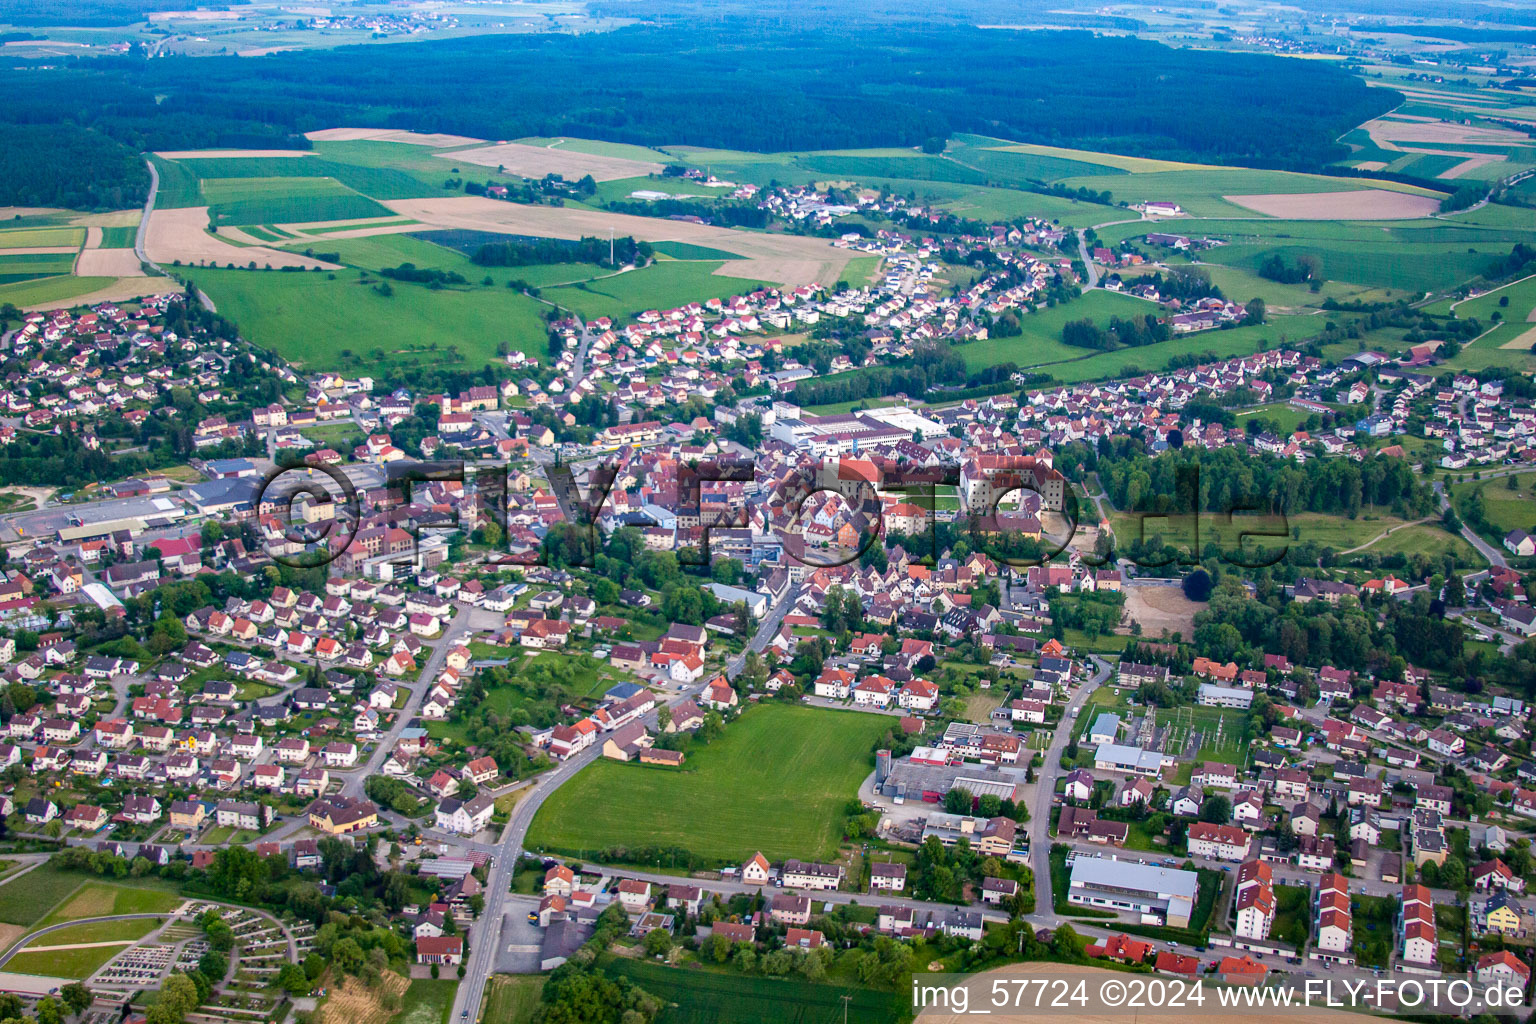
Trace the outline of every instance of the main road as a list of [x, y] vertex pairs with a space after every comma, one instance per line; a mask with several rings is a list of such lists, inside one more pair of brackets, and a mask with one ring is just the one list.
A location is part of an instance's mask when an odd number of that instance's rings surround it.
[[1049, 747], [1044, 754], [1044, 763], [1036, 777], [1034, 799], [1030, 809], [1030, 855], [1036, 895], [1036, 911], [1027, 918], [1031, 923], [1041, 927], [1053, 927], [1060, 922], [1054, 911], [1050, 859], [1050, 842], [1049, 829], [1056, 783], [1061, 774], [1061, 756], [1078, 727], [1078, 714], [1094, 691], [1109, 678], [1111, 670], [1109, 663], [1095, 655], [1090, 655], [1095, 672], [1068, 701]]
[[[145, 161], [150, 175], [150, 185], [135, 236], [134, 251], [140, 262], [152, 268], [160, 275], [175, 278], [147, 256], [147, 235], [158, 192], [159, 180], [158, 172], [154, 162], [146, 157]], [[197, 295], [199, 300], [206, 309], [212, 313], [217, 311], [213, 301], [199, 289]]]

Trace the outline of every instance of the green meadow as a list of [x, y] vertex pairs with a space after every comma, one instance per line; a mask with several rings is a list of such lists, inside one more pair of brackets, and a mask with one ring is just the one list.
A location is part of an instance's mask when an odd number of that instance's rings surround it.
[[760, 849], [771, 861], [786, 857], [831, 858], [842, 834], [842, 810], [870, 769], [872, 744], [891, 726], [884, 716], [766, 703], [750, 709], [708, 747], [693, 746], [680, 770], [599, 759], [559, 789], [542, 805], [529, 830], [526, 848], [558, 850], [578, 856], [614, 846], [678, 846], [706, 859], [738, 863]]
[[536, 358], [546, 355], [545, 305], [506, 287], [476, 285], [436, 290], [417, 284], [390, 281], [389, 296], [382, 294], [381, 278], [362, 279], [357, 271], [303, 272], [198, 269], [188, 274], [214, 301], [220, 311], [240, 324], [244, 334], [259, 346], [271, 348], [298, 365], [341, 367], [378, 365], [372, 354], [377, 350], [386, 362], [405, 366], [453, 364], [473, 368], [495, 359], [500, 343]]

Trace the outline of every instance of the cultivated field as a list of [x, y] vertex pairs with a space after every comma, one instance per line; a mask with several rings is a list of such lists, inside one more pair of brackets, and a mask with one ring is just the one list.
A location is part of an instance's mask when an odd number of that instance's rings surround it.
[[[819, 1024], [845, 1021], [849, 1024], [888, 1024], [907, 1017], [911, 997], [906, 993], [829, 983], [811, 983], [799, 978], [779, 979], [718, 970], [693, 970], [669, 967], [650, 961], [615, 957], [603, 962], [604, 971], [613, 976], [626, 977], [667, 1004], [656, 1024]], [[501, 1024], [487, 1018], [486, 1024]]]
[[1239, 206], [1273, 217], [1292, 220], [1383, 220], [1416, 219], [1438, 212], [1440, 199], [1377, 189], [1363, 189], [1337, 192], [1285, 194], [1225, 195], [1225, 199]]
[[155, 155], [164, 159], [171, 160], [233, 158], [292, 158], [314, 156], [313, 151], [276, 149], [211, 149], [209, 150], [177, 151], [159, 151]]
[[579, 855], [615, 846], [676, 846], [713, 861], [739, 862], [759, 849], [773, 861], [787, 857], [830, 858], [840, 838], [843, 808], [869, 770], [872, 744], [893, 724], [886, 716], [771, 704], [751, 709], [709, 747], [691, 749], [683, 769], [677, 770], [599, 760], [554, 793], [535, 816], [526, 845], [530, 849], [557, 849]]
[[314, 131], [305, 134], [312, 141], [373, 141], [398, 143], [437, 148], [471, 145], [485, 141], [470, 137], [447, 134], [420, 133], [400, 130], [343, 127]]
[[318, 1024], [385, 1024], [395, 1015], [383, 1006], [383, 997], [386, 993], [402, 998], [410, 984], [409, 979], [391, 971], [384, 971], [378, 992], [371, 990], [358, 978], [346, 975], [339, 984], [333, 986], [327, 998], [318, 1011]]
[[790, 286], [814, 282], [835, 283], [851, 254], [820, 239], [744, 231], [573, 207], [528, 206], [479, 197], [392, 200], [385, 204], [397, 213], [430, 226], [557, 238], [603, 237], [611, 232], [645, 241], [678, 241], [733, 252], [745, 258], [725, 265], [728, 276], [775, 282]]
[[1384, 149], [1396, 149], [1392, 143], [1413, 142], [1470, 145], [1516, 146], [1529, 143], [1528, 137], [1512, 130], [1484, 125], [1470, 125], [1420, 118], [1385, 117], [1367, 123], [1363, 126], [1375, 141]]
[[547, 333], [541, 314], [547, 307], [507, 287], [432, 290], [426, 286], [394, 282], [389, 297], [353, 275], [308, 274], [220, 269], [193, 269], [186, 274], [213, 299], [219, 310], [241, 325], [243, 334], [258, 345], [273, 349], [302, 367], [359, 369], [385, 362], [397, 365], [460, 365], [475, 369], [496, 358], [497, 344], [504, 343], [533, 357], [547, 357]]
[[589, 175], [596, 181], [606, 181], [646, 176], [664, 170], [661, 163], [574, 151], [564, 148], [557, 142], [544, 147], [513, 142], [505, 144], [434, 154], [441, 159], [501, 169], [505, 173], [536, 179], [552, 173], [560, 175], [568, 181], [575, 181]]
[[186, 207], [174, 209], [155, 209], [151, 215], [146, 240], [146, 249], [150, 259], [162, 264], [209, 264], [245, 267], [252, 263], [258, 266], [335, 269], [335, 265], [264, 246], [243, 247], [231, 244], [207, 232], [208, 222], [208, 207]]
[[174, 279], [163, 277], [149, 277], [139, 276], [117, 279], [106, 277], [60, 277], [34, 283], [41, 287], [29, 288], [22, 294], [0, 292], [0, 301], [17, 301], [24, 311], [35, 311], [57, 308], [62, 301], [74, 305], [91, 305], [103, 302], [124, 302], [148, 296], [179, 293], [183, 289]]
[[145, 275], [137, 254], [130, 248], [86, 248], [81, 251], [75, 263], [74, 273], [80, 276], [139, 277]]

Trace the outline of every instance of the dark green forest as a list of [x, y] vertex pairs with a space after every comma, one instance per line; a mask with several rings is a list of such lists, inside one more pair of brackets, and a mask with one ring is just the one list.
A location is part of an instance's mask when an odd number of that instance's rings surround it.
[[[0, 18], [11, 24], [22, 25], [118, 26], [144, 20], [151, 12], [182, 10], [190, 7], [184, 0], [6, 0], [0, 7]], [[238, 6], [247, 0], [226, 0], [226, 6]]]
[[51, 125], [7, 125], [5, 145], [0, 146], [0, 205], [55, 207], [85, 210], [121, 209], [142, 204], [150, 178], [144, 161], [135, 149], [94, 131]]
[[[784, 33], [744, 20], [685, 26], [636, 26], [611, 33], [482, 37], [394, 46], [291, 52], [255, 58], [90, 58], [43, 70], [19, 60], [0, 65], [0, 123], [68, 125], [97, 132], [137, 151], [221, 147], [308, 147], [303, 132], [343, 124], [448, 132], [490, 138], [569, 134], [650, 145], [685, 144], [766, 151], [911, 145], [965, 130], [1020, 140], [1167, 158], [1293, 169], [1318, 169], [1344, 154], [1334, 139], [1345, 130], [1396, 105], [1402, 98], [1324, 62], [1169, 48], [1152, 42], [1080, 32], [1010, 32], [958, 27], [873, 30], [844, 24]], [[29, 155], [56, 173], [60, 191], [85, 191], [93, 169], [74, 166], [47, 149]], [[17, 202], [8, 180], [0, 178], [0, 203]]]

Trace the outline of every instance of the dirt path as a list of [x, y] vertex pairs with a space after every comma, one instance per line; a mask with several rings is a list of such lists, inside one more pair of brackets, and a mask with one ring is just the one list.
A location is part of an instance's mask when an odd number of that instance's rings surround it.
[[136, 940], [114, 940], [44, 946], [31, 946], [25, 947], [24, 951], [28, 953], [45, 952], [54, 952], [83, 949], [128, 946], [133, 945], [140, 941]]
[[1387, 529], [1364, 543], [1353, 548], [1337, 553], [1341, 555], [1347, 555], [1367, 549], [1386, 537], [1402, 529], [1430, 522], [1437, 517], [1426, 517], [1416, 520], [1402, 523]]

